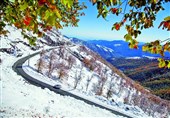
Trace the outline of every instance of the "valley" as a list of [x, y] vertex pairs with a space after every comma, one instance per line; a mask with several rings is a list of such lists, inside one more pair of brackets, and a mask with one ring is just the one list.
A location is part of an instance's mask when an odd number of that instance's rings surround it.
[[130, 59], [118, 58], [120, 59], [108, 60], [108, 61], [121, 70], [129, 77], [138, 82], [142, 85], [148, 89], [153, 93], [159, 96], [164, 99], [170, 100], [170, 76], [169, 69], [162, 69], [158, 67], [158, 63], [157, 59], [139, 58], [141, 59]]

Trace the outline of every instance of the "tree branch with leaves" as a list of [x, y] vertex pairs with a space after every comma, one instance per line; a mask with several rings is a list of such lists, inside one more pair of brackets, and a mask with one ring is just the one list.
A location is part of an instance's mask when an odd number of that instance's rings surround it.
[[13, 25], [18, 28], [22, 30], [22, 34], [25, 38], [29, 39], [29, 43], [35, 46], [36, 36], [32, 36], [27, 34], [27, 31], [32, 31], [32, 33], [37, 35], [38, 37], [42, 37], [45, 31], [50, 30], [54, 27], [57, 29], [60, 29], [66, 26], [78, 26], [77, 24], [79, 21], [78, 17], [82, 15], [84, 15], [80, 12], [83, 8], [87, 8], [86, 7], [83, 3], [81, 4], [76, 0], [4, 0], [0, 2], [0, 35], [5, 34], [8, 32], [3, 28], [7, 25]]

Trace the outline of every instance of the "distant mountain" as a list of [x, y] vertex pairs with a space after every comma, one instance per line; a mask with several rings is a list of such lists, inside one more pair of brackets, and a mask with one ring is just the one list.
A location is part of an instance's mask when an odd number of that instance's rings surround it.
[[72, 37], [74, 38], [70, 38], [70, 40], [76, 44], [84, 45], [85, 46], [97, 53], [99, 54], [106, 59], [108, 58], [119, 57], [123, 57], [117, 53], [112, 49], [103, 45], [99, 45], [99, 44], [92, 43], [89, 41], [84, 41], [80, 39], [76, 38]]
[[120, 54], [118, 56], [116, 55], [112, 58], [127, 57], [149, 57], [147, 56], [151, 57], [149, 56], [155, 57], [159, 57], [159, 55], [157, 54], [152, 54], [145, 52], [142, 51], [142, 45], [145, 43], [139, 43], [139, 49], [130, 49], [128, 45], [128, 42], [126, 42], [122, 40], [115, 40], [111, 41], [101, 40], [91, 40], [87, 41], [87, 42], [92, 44], [104, 46], [110, 48], [114, 50], [116, 54]]
[[161, 57], [157, 54], [151, 54], [147, 52], [143, 52], [142, 49], [142, 45], [145, 43], [139, 43], [139, 49], [130, 49], [127, 42], [126, 42], [122, 40], [115, 40], [111, 41], [103, 40], [92, 40], [84, 41], [80, 39], [73, 37], [69, 39], [71, 40], [71, 41], [77, 44], [85, 45], [86, 46], [95, 52], [99, 54], [104, 58], [106, 59], [119, 58], [130, 58], [128, 57], [134, 58], [132, 57], [136, 58], [140, 58], [145, 57], [150, 58], [154, 58]]

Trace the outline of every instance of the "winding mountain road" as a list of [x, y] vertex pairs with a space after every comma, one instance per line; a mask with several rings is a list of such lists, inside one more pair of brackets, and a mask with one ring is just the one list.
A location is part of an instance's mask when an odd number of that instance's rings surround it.
[[[50, 90], [55, 92], [56, 93], [66, 96], [70, 96], [75, 98], [79, 100], [81, 100], [91, 105], [94, 105], [103, 109], [105, 109], [112, 112], [114, 114], [129, 118], [133, 118], [133, 117], [120, 112], [107, 107], [99, 104], [92, 101], [88, 100], [76, 95], [64, 90], [52, 88], [54, 87], [50, 85], [41, 81], [40, 81], [29, 75], [23, 70], [22, 65], [23, 65], [25, 61], [34, 56], [40, 53], [40, 52], [40, 51], [33, 54], [27, 56], [20, 59], [13, 64], [12, 69], [19, 75], [20, 75], [31, 84], [32, 84], [39, 87], [44, 88], [48, 88]], [[55, 48], [50, 48], [52, 49], [48, 49], [51, 50]]]

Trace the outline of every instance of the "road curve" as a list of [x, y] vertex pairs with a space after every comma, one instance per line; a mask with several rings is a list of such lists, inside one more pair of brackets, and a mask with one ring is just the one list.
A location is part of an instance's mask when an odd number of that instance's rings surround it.
[[[33, 54], [27, 56], [20, 59], [13, 64], [12, 69], [19, 75], [20, 75], [31, 84], [32, 84], [39, 87], [43, 88], [47, 88], [52, 91], [61, 95], [74, 97], [75, 98], [79, 100], [81, 100], [91, 105], [94, 105], [103, 109], [105, 109], [113, 113], [114, 114], [122, 116], [129, 118], [134, 118], [130, 116], [129, 116], [118, 111], [116, 111], [112, 109], [106, 107], [102, 105], [96, 103], [92, 101], [85, 99], [81, 97], [68, 92], [69, 91], [60, 90], [62, 89], [58, 89], [52, 88], [54, 87], [50, 85], [36, 79], [32, 77], [26, 73], [25, 72], [22, 68], [23, 63], [30, 58], [40, 53], [40, 52], [40, 51]], [[51, 50], [53, 49], [48, 49]]]

